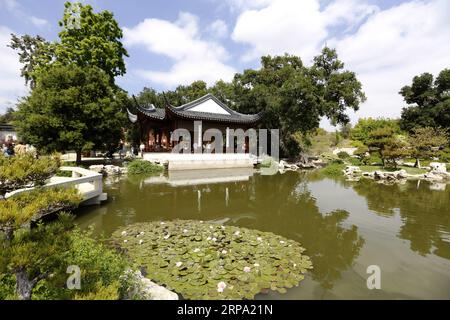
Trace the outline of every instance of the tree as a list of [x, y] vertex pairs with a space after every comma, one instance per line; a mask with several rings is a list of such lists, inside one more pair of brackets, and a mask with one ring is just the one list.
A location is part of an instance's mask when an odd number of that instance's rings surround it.
[[375, 130], [388, 127], [392, 129], [393, 134], [399, 134], [401, 131], [397, 120], [388, 119], [380, 118], [376, 119], [370, 118], [360, 118], [357, 123], [351, 131], [351, 138], [362, 143], [367, 146], [370, 138], [370, 134]]
[[[36, 222], [46, 214], [72, 208], [78, 205], [81, 199], [75, 189], [68, 189], [64, 190], [54, 189], [39, 190], [39, 187], [47, 178], [55, 173], [59, 166], [59, 159], [52, 157], [44, 157], [37, 159], [29, 155], [18, 156], [11, 158], [6, 158], [0, 154], [0, 183], [2, 187], [0, 191], [0, 230], [4, 235], [4, 239], [1, 244], [0, 257], [0, 273], [7, 271], [14, 273], [16, 280], [16, 292], [20, 299], [26, 300], [31, 298], [31, 293], [34, 287], [39, 281], [49, 276], [50, 266], [55, 265], [56, 253], [58, 249], [63, 249], [62, 243], [66, 241], [64, 230], [67, 225], [67, 221], [61, 220], [59, 224], [54, 224], [50, 227], [39, 227], [33, 230], [30, 227], [32, 222]], [[36, 190], [4, 199], [6, 193], [31, 186], [36, 187]]]
[[355, 151], [352, 153], [356, 156], [357, 156], [360, 161], [364, 164], [366, 164], [367, 156], [367, 155], [369, 151], [368, 147], [364, 145], [359, 145]]
[[402, 129], [411, 132], [416, 127], [435, 127], [450, 128], [450, 69], [443, 69], [435, 80], [431, 73], [425, 73], [419, 76], [414, 76], [412, 85], [403, 87], [400, 92], [408, 106], [403, 109], [400, 124]]
[[81, 67], [85, 67], [96, 66], [104, 71], [108, 75], [111, 82], [114, 83], [114, 78], [120, 75], [124, 75], [126, 70], [124, 58], [129, 56], [121, 41], [123, 33], [113, 15], [110, 11], [103, 11], [98, 13], [94, 13], [92, 6], [78, 3], [66, 2], [63, 18], [58, 24], [63, 28], [59, 34], [60, 42], [56, 45], [55, 50], [56, 62], [63, 65], [69, 65], [73, 63]]
[[24, 187], [42, 186], [58, 169], [60, 165], [60, 160], [56, 157], [42, 157], [37, 159], [31, 154], [25, 154], [25, 155], [13, 157], [5, 157], [0, 154], [0, 199], [4, 198], [5, 194]]
[[416, 161], [415, 166], [420, 168], [420, 159], [429, 159], [433, 157], [438, 156], [440, 148], [448, 145], [448, 135], [446, 131], [442, 129], [438, 128], [426, 127], [420, 127], [418, 128], [414, 128], [412, 133], [410, 134], [409, 139], [412, 149], [412, 154]]
[[[42, 188], [42, 184], [58, 170], [60, 161], [56, 156], [35, 158], [27, 154], [13, 157], [0, 156], [0, 194], [0, 288], [0, 299], [10, 298], [28, 300], [36, 295], [38, 299], [80, 299], [98, 297], [110, 299], [118, 299], [122, 288], [119, 284], [119, 279], [126, 267], [125, 259], [98, 241], [90, 237], [90, 233], [74, 229], [73, 216], [62, 212], [56, 221], [42, 222], [42, 218], [48, 215], [76, 208], [82, 199], [75, 188], [65, 189]], [[81, 290], [73, 291], [66, 287], [67, 269], [71, 264], [80, 267], [82, 285]], [[36, 189], [4, 198], [5, 193], [32, 186]], [[39, 284], [40, 290], [35, 290]]]
[[48, 43], [41, 37], [24, 36], [20, 38], [13, 35], [11, 47], [18, 50], [21, 61], [24, 65], [22, 72], [26, 82], [32, 81], [32, 95], [20, 101], [15, 123], [22, 138], [45, 152], [56, 151], [73, 150], [77, 151], [77, 163], [81, 162], [81, 151], [95, 148], [108, 151], [115, 149], [122, 135], [122, 128], [125, 123], [125, 113], [122, 107], [127, 104], [126, 94], [114, 84], [114, 77], [126, 73], [124, 57], [128, 55], [121, 42], [122, 32], [112, 13], [107, 10], [94, 14], [92, 6], [66, 2], [64, 15], [59, 25], [64, 29], [59, 33], [60, 42]]
[[12, 122], [14, 118], [14, 110], [12, 107], [8, 107], [3, 115], [0, 115], [0, 124], [8, 124], [12, 123]]
[[341, 135], [344, 139], [348, 139], [350, 138], [351, 130], [352, 132], [352, 127], [351, 123], [346, 123], [348, 124], [341, 125], [339, 131]]
[[234, 106], [242, 113], [256, 113], [264, 110], [263, 125], [268, 128], [279, 128], [281, 132], [281, 150], [284, 155], [296, 156], [300, 150], [300, 144], [295, 138], [296, 132], [307, 133], [311, 132], [318, 128], [321, 117], [327, 117], [335, 124], [345, 124], [349, 122], [349, 117], [344, 113], [348, 109], [358, 110], [360, 103], [366, 100], [360, 83], [353, 72], [344, 70], [344, 65], [338, 58], [335, 50], [324, 48], [321, 54], [314, 58], [314, 64], [309, 68], [304, 66], [300, 58], [292, 55], [277, 56], [273, 57], [269, 56], [262, 57], [261, 61], [262, 67], [258, 70], [246, 70], [241, 74], [237, 74], [233, 79], [234, 96]]
[[51, 43], [39, 35], [35, 37], [28, 35], [19, 37], [13, 34], [9, 47], [18, 51], [20, 61], [23, 65], [20, 73], [25, 79], [26, 84], [30, 83], [32, 89], [35, 85], [36, 79], [40, 73], [45, 73], [51, 65], [55, 64], [64, 66], [75, 64], [81, 67], [89, 67], [96, 66], [106, 73], [113, 85], [116, 76], [124, 75], [126, 71], [124, 57], [128, 57], [128, 53], [121, 42], [123, 33], [112, 13], [108, 11], [94, 13], [92, 6], [79, 3], [66, 2], [63, 17], [59, 24], [62, 29], [59, 33], [59, 41]]
[[396, 134], [395, 129], [389, 126], [385, 126], [374, 130], [369, 133], [369, 137], [367, 143], [370, 150], [374, 150], [378, 151], [383, 162], [383, 166], [387, 166], [387, 162], [395, 167], [396, 167], [396, 161], [399, 159], [409, 155], [408, 145], [400, 135]]
[[29, 35], [24, 35], [19, 37], [11, 33], [11, 42], [8, 46], [13, 49], [18, 51], [19, 61], [23, 66], [21, 69], [21, 76], [24, 77], [26, 85], [30, 84], [30, 88], [34, 88], [37, 75], [37, 72], [41, 69], [46, 67], [54, 58], [54, 45], [48, 42], [42, 37], [38, 35], [34, 37]]
[[201, 81], [195, 81], [189, 85], [181, 85], [177, 87], [174, 91], [165, 92], [166, 97], [172, 105], [178, 106], [182, 105], [197, 99], [207, 94], [208, 90], [206, 82], [199, 80]]
[[397, 167], [397, 161], [406, 157], [411, 154], [407, 141], [400, 136], [393, 136], [384, 147], [381, 152], [383, 161], [386, 161], [387, 163], [395, 168]]
[[125, 113], [121, 108], [126, 102], [126, 95], [110, 84], [110, 77], [97, 67], [61, 66], [54, 65], [44, 74], [40, 75], [36, 85], [30, 96], [25, 98], [19, 103], [14, 124], [17, 128], [20, 136], [26, 141], [44, 152], [75, 150], [77, 154], [77, 163], [81, 163], [81, 151], [86, 150], [113, 150], [122, 136], [122, 128], [125, 121]]

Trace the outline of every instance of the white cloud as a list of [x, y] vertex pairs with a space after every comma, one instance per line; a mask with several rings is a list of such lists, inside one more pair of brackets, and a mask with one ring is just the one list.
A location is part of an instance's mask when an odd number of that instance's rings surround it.
[[379, 116], [398, 117], [404, 104], [401, 97], [398, 93], [402, 86], [409, 84], [414, 76], [426, 72], [437, 74], [440, 70], [450, 67], [450, 3], [445, 0], [438, 0], [429, 2], [417, 1], [402, 4], [386, 10], [377, 12], [354, 34], [341, 39], [334, 39], [329, 43], [336, 47], [342, 59], [347, 62], [347, 66], [358, 73], [369, 100], [356, 115], [360, 117]]
[[6, 27], [0, 25], [0, 62], [1, 60], [0, 69], [0, 113], [4, 111], [8, 107], [13, 106], [16, 102], [18, 97], [22, 96], [27, 91], [23, 80], [20, 76], [20, 65], [17, 54], [12, 49], [6, 46], [10, 43], [10, 35], [13, 31]]
[[233, 12], [246, 10], [251, 9], [260, 8], [265, 6], [271, 3], [274, 0], [213, 0], [216, 2], [220, 5], [226, 5]]
[[329, 28], [344, 23], [348, 26], [352, 26], [374, 11], [374, 6], [352, 0], [337, 0], [322, 10], [319, 0], [305, 0], [301, 1], [291, 0], [272, 0], [270, 4], [264, 8], [247, 10], [240, 14], [232, 34], [232, 39], [237, 42], [249, 44], [251, 48], [242, 58], [246, 61], [257, 59], [262, 55], [271, 54], [282, 54], [286, 52], [299, 55], [307, 62], [320, 50], [329, 35]]
[[174, 22], [158, 19], [147, 19], [132, 28], [124, 28], [124, 41], [126, 46], [143, 46], [150, 52], [166, 56], [173, 60], [173, 64], [169, 71], [138, 70], [138, 74], [152, 81], [163, 85], [167, 87], [172, 87], [181, 84], [187, 84], [197, 80], [203, 80], [210, 84], [212, 84], [219, 79], [230, 80], [236, 71], [225, 63], [229, 58], [229, 54], [223, 46], [213, 41], [207, 41], [202, 38], [199, 30], [197, 17], [188, 13], [180, 13], [178, 20]]
[[11, 13], [15, 16], [20, 19], [22, 19], [32, 24], [37, 27], [41, 28], [46, 26], [50, 24], [47, 20], [31, 15], [26, 14], [17, 0], [0, 0], [0, 8], [3, 8]]
[[216, 20], [208, 26], [207, 31], [209, 33], [214, 37], [217, 38], [223, 38], [227, 36], [228, 34], [228, 27], [226, 23], [223, 20], [219, 19], [217, 20]]
[[321, 8], [319, 0], [296, 1], [292, 0], [272, 0], [270, 3], [256, 9], [244, 9], [239, 16], [231, 38], [250, 47], [243, 57], [246, 61], [259, 59], [263, 54], [282, 54], [286, 52], [300, 55], [306, 64], [326, 44], [337, 49], [339, 56], [346, 64], [347, 68], [356, 72], [364, 87], [368, 100], [356, 114], [351, 114], [353, 122], [360, 117], [373, 116], [398, 117], [404, 104], [401, 97], [398, 93], [401, 87], [410, 83], [413, 76], [425, 72], [437, 73], [442, 69], [450, 67], [450, 2], [445, 0], [411, 1], [383, 10], [373, 5], [355, 0], [336, 0]]
[[39, 18], [34, 16], [30, 16], [29, 19], [31, 23], [37, 27], [43, 27], [49, 24], [49, 22], [47, 20]]

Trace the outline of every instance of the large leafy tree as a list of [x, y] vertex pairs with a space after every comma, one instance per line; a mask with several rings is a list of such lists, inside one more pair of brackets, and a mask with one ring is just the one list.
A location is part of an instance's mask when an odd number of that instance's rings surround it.
[[411, 131], [416, 127], [435, 127], [450, 128], [450, 69], [443, 69], [435, 80], [431, 73], [425, 73], [421, 75], [414, 77], [411, 85], [403, 87], [400, 92], [408, 106], [403, 109], [400, 123], [403, 130]]
[[121, 109], [126, 100], [126, 95], [110, 85], [110, 77], [103, 71], [96, 67], [63, 66], [53, 65], [46, 73], [41, 75], [37, 84], [30, 96], [25, 98], [19, 103], [14, 124], [22, 138], [44, 152], [75, 150], [77, 154], [77, 162], [81, 162], [81, 151], [86, 150], [110, 150], [115, 148], [122, 135], [122, 126], [125, 120], [125, 114]]
[[361, 84], [357, 79], [355, 73], [344, 69], [344, 64], [338, 59], [336, 51], [325, 47], [321, 54], [314, 58], [314, 64], [310, 67], [304, 66], [300, 58], [292, 55], [277, 56], [273, 57], [269, 56], [262, 57], [262, 68], [258, 70], [248, 70], [236, 75], [233, 81], [233, 98], [235, 107], [245, 113], [253, 113], [264, 111], [263, 125], [268, 128], [279, 128], [281, 132], [281, 150], [285, 155], [296, 156], [300, 150], [300, 142], [297, 138], [299, 131], [304, 136], [318, 128], [321, 118], [326, 117], [330, 119], [333, 124], [348, 124], [349, 118], [345, 112], [349, 109], [358, 110], [360, 103], [366, 100]]
[[32, 89], [35, 85], [37, 71], [50, 63], [54, 57], [54, 45], [47, 41], [42, 37], [38, 35], [34, 37], [29, 35], [24, 35], [19, 37], [13, 34], [12, 34], [11, 42], [9, 46], [13, 49], [18, 51], [19, 58], [19, 62], [23, 65], [21, 69], [21, 75], [25, 80], [26, 86], [28, 83]]
[[195, 81], [189, 85], [182, 85], [178, 86], [175, 90], [165, 92], [166, 97], [170, 102], [172, 104], [176, 106], [182, 105], [192, 101], [201, 97], [205, 95], [209, 92], [206, 82], [199, 80]]
[[398, 120], [396, 120], [381, 118], [373, 119], [375, 118], [361, 118], [354, 127], [351, 131], [350, 135], [353, 140], [358, 141], [365, 145], [368, 145], [370, 138], [371, 133], [375, 130], [388, 127], [392, 129], [393, 134], [399, 134], [401, 130], [398, 123]]
[[92, 6], [76, 3], [66, 2], [63, 18], [59, 23], [63, 30], [59, 34], [60, 41], [55, 49], [56, 61], [64, 65], [74, 63], [81, 67], [90, 66], [96, 66], [101, 69], [110, 77], [112, 82], [116, 76], [125, 75], [126, 69], [124, 59], [128, 54], [121, 41], [123, 33], [113, 15], [110, 11], [94, 12]]
[[19, 104], [15, 123], [22, 138], [45, 152], [75, 150], [77, 154], [77, 162], [81, 162], [81, 151], [94, 149], [111, 150], [118, 145], [125, 119], [124, 106], [127, 102], [125, 94], [114, 82], [114, 77], [125, 73], [124, 57], [128, 55], [121, 42], [122, 32], [110, 11], [104, 11], [94, 14], [92, 6], [66, 2], [63, 18], [60, 22], [62, 30], [59, 34], [60, 41], [52, 43], [47, 42], [41, 37], [24, 36], [20, 38], [13, 35], [11, 47], [18, 50], [20, 60], [23, 64], [22, 74], [26, 81], [31, 83], [32, 92], [30, 97], [23, 99]]

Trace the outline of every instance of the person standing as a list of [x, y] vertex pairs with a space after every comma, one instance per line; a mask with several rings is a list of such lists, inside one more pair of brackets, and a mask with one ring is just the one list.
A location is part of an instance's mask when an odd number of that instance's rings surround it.
[[144, 154], [145, 147], [144, 143], [141, 143], [140, 148], [139, 146], [140, 150], [142, 159], [143, 158], [143, 154]]

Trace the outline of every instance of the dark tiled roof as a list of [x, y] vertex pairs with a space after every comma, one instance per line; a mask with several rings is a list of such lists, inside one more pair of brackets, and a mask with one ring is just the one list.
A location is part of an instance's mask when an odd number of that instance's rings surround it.
[[[136, 106], [139, 112], [152, 119], [161, 120], [166, 119], [170, 115], [189, 120], [201, 120], [230, 123], [249, 124], [254, 124], [261, 120], [262, 113], [251, 115], [242, 114], [231, 109], [211, 94], [208, 94], [196, 100], [179, 107], [175, 107], [167, 104], [165, 109], [154, 108], [154, 106], [147, 108], [138, 105]], [[210, 99], [214, 101], [226, 111], [230, 114], [221, 114], [195, 111], [191, 111], [192, 108]]]
[[234, 112], [230, 114], [220, 114], [203, 112], [184, 110], [180, 110], [172, 106], [168, 106], [169, 113], [170, 112], [181, 118], [191, 120], [202, 120], [222, 122], [226, 122], [246, 124], [252, 124], [258, 122], [262, 116], [260, 114], [252, 115], [247, 115]]
[[148, 109], [150, 108], [145, 108], [139, 105], [136, 105], [138, 111], [150, 118], [158, 120], [163, 120], [166, 118], [166, 114], [165, 109], [156, 108]]

